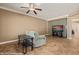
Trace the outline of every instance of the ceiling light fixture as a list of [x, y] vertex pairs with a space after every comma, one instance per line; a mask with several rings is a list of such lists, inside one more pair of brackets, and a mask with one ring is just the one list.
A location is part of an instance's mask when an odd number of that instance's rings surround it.
[[28, 6], [21, 6], [21, 8], [26, 8], [30, 9], [26, 12], [27, 14], [31, 11], [35, 12], [34, 13], [34, 14], [38, 15], [37, 14], [36, 10], [41, 11], [43, 10], [39, 8], [38, 9], [37, 4], [33, 3], [29, 3]]

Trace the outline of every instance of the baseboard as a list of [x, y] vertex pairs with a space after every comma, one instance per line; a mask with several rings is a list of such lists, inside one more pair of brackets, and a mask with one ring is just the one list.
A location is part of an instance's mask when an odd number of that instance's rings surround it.
[[73, 38], [69, 37], [70, 38], [66, 38], [70, 40]]
[[17, 39], [15, 40], [8, 41], [2, 42], [0, 42], [0, 45], [10, 43], [18, 41]]

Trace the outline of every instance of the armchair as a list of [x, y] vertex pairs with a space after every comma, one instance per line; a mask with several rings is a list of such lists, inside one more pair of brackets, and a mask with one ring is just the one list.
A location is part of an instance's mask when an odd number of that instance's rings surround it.
[[33, 41], [34, 47], [38, 47], [43, 45], [46, 44], [46, 39], [45, 35], [39, 35], [37, 32], [31, 31], [27, 32], [26, 35], [32, 36], [34, 38]]

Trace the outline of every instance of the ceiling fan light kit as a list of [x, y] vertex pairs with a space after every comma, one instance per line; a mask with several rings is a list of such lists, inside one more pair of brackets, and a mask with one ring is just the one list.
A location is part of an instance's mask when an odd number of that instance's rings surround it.
[[20, 8], [26, 8], [24, 9], [28, 8], [28, 11], [25, 13], [27, 14], [31, 11], [35, 12], [33, 13], [37, 15], [37, 14], [36, 10], [41, 11], [43, 10], [39, 8], [37, 8], [35, 3], [29, 3], [28, 5], [30, 6], [27, 7], [23, 6]]

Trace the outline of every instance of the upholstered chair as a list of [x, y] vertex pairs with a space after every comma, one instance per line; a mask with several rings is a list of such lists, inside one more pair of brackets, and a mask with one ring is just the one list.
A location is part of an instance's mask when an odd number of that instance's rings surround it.
[[37, 32], [33, 31], [28, 31], [30, 32], [26, 32], [26, 35], [32, 36], [34, 39], [33, 38], [33, 43], [34, 47], [39, 47], [46, 44], [46, 39], [45, 35], [39, 35]]

